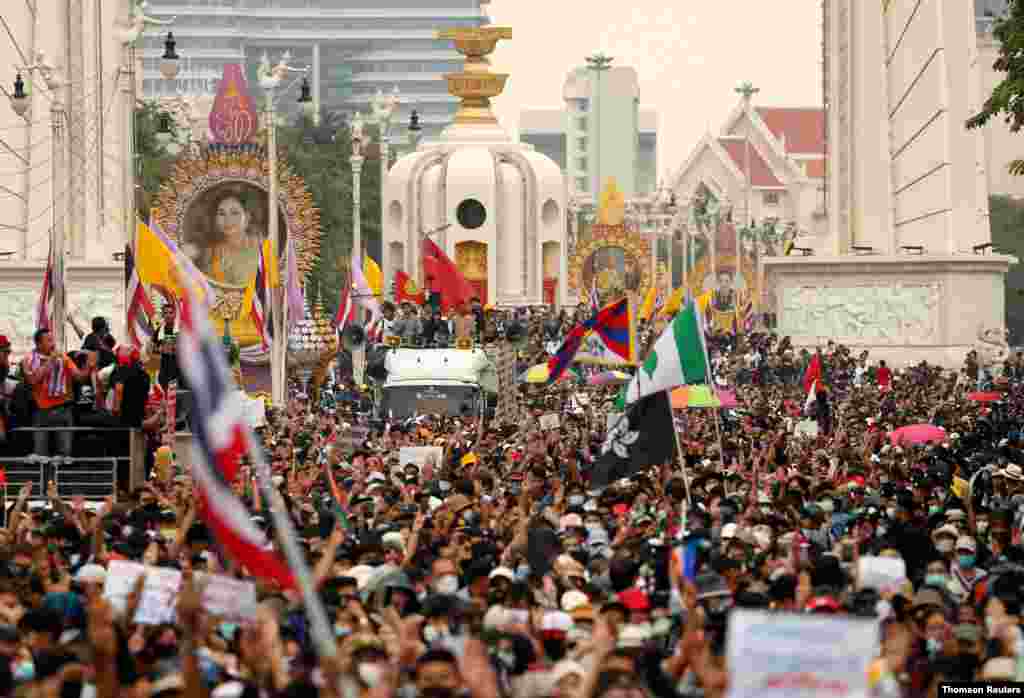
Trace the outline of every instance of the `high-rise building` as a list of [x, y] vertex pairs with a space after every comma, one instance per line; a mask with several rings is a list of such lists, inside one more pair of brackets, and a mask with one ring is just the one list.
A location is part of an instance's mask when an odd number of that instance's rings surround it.
[[652, 193], [657, 187], [657, 111], [639, 105], [639, 82], [636, 69], [621, 66], [599, 71], [584, 67], [574, 68], [568, 75], [563, 88], [564, 108], [525, 109], [520, 112], [520, 141], [530, 144], [560, 164], [572, 194], [596, 196], [601, 191], [603, 182], [612, 176], [625, 196]]
[[159, 63], [163, 50], [162, 36], [147, 37], [144, 54], [143, 90], [147, 97], [173, 96], [178, 90], [193, 94], [213, 94], [225, 64], [243, 64], [251, 86], [255, 84], [256, 67], [265, 51], [275, 64], [285, 49], [292, 53], [292, 66], [309, 66], [314, 99], [324, 108], [345, 113], [368, 110], [369, 100], [380, 90], [391, 92], [396, 85], [400, 91], [402, 103], [394, 118], [395, 124], [407, 121], [411, 109], [417, 109], [425, 138], [435, 136], [452, 120], [458, 101], [449, 95], [444, 75], [462, 70], [463, 60], [447, 40], [435, 39], [438, 30], [456, 27], [477, 27], [489, 24], [486, 8], [489, 0], [448, 1], [425, 5], [415, 0], [149, 0], [147, 13], [157, 18], [175, 18], [173, 29], [185, 64], [176, 84], [159, 79]]

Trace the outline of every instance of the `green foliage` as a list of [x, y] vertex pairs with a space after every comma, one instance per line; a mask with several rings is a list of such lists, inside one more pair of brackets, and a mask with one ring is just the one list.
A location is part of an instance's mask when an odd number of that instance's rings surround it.
[[[1003, 252], [1024, 260], [1024, 201], [1019, 201], [1007, 196], [991, 196], [989, 201], [991, 234], [994, 246]], [[1024, 268], [1020, 264], [1011, 266], [1006, 279], [1006, 326], [1010, 330], [1012, 343], [1021, 343], [1024, 339]]]
[[[1003, 115], [1006, 123], [1012, 132], [1017, 133], [1024, 125], [1024, 0], [1010, 0], [1007, 15], [995, 22], [993, 29], [993, 34], [1000, 44], [999, 55], [993, 65], [994, 69], [1006, 75], [995, 87], [983, 106], [980, 112], [967, 120], [966, 125], [969, 130], [985, 126], [994, 116]], [[1024, 174], [1024, 160], [1017, 159], [1009, 163], [1008, 169], [1011, 174], [1018, 175]]]
[[[348, 126], [336, 112], [321, 113], [320, 125], [316, 126], [307, 118], [278, 129], [279, 154], [295, 173], [303, 177], [315, 204], [320, 209], [322, 236], [320, 255], [307, 282], [307, 296], [319, 293], [324, 300], [327, 311], [333, 316], [351, 255], [353, 194], [351, 162], [352, 148]], [[361, 227], [364, 244], [378, 263], [381, 236], [380, 161], [365, 150], [361, 179]], [[367, 143], [377, 143], [376, 133], [371, 125], [363, 130]]]
[[168, 118], [174, 139], [178, 137], [175, 121], [155, 100], [148, 100], [139, 105], [135, 112], [135, 146], [137, 183], [139, 187], [136, 199], [136, 209], [143, 218], [148, 217], [148, 212], [158, 193], [161, 183], [171, 172], [175, 159], [157, 137], [162, 117]]

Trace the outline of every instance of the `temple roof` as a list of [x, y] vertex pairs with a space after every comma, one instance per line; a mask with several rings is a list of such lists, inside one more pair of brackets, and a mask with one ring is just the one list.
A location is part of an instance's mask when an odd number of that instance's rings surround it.
[[[750, 168], [751, 166], [750, 181], [752, 187], [783, 187], [784, 185], [776, 176], [768, 164], [752, 144], [749, 150]], [[729, 155], [739, 170], [746, 176], [746, 142], [744, 138], [728, 137], [718, 138], [718, 142]]]

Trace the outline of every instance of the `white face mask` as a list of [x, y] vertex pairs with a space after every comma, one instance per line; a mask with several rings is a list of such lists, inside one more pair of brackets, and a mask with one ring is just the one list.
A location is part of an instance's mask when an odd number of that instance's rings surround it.
[[946, 539], [937, 542], [936, 547], [937, 551], [941, 553], [946, 554], [952, 551], [954, 547], [954, 541]]
[[434, 591], [439, 594], [451, 595], [456, 593], [459, 587], [458, 578], [454, 575], [445, 575], [434, 582]]
[[363, 662], [357, 666], [357, 672], [361, 681], [369, 688], [374, 688], [380, 684], [383, 673], [382, 667], [379, 664]]

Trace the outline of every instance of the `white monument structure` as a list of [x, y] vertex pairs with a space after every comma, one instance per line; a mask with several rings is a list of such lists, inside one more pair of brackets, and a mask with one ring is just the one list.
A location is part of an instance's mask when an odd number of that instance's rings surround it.
[[563, 304], [567, 296], [565, 242], [566, 218], [566, 187], [558, 165], [529, 146], [512, 141], [490, 110], [490, 99], [502, 93], [508, 75], [488, 72], [488, 57], [498, 40], [511, 38], [511, 29], [498, 27], [450, 29], [439, 33], [439, 38], [453, 40], [457, 50], [467, 57], [464, 72], [447, 74], [449, 91], [463, 101], [453, 123], [436, 142], [427, 142], [395, 163], [389, 171], [384, 187], [383, 268], [386, 279], [392, 279], [396, 270], [403, 270], [422, 284], [421, 251], [423, 238], [429, 235], [457, 265], [485, 303], [522, 305], [541, 303], [545, 268], [557, 264], [558, 289], [556, 301]]
[[871, 350], [873, 356], [903, 363], [922, 359], [957, 366], [982, 332], [1004, 328], [1004, 277], [1013, 258], [991, 253], [983, 137], [980, 132], [965, 130], [964, 123], [984, 99], [979, 78], [974, 12], [971, 3], [940, 0], [825, 0], [825, 65], [828, 159], [827, 185], [828, 245], [827, 254], [766, 258], [763, 269], [778, 295], [778, 331], [805, 346], [831, 339]]

